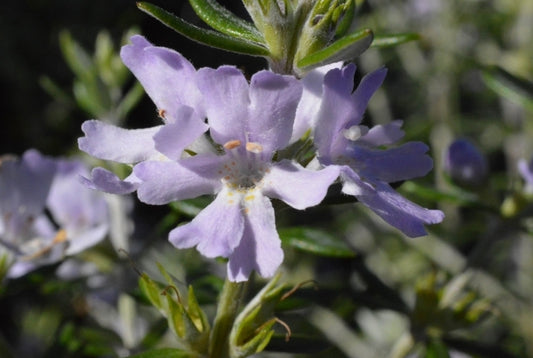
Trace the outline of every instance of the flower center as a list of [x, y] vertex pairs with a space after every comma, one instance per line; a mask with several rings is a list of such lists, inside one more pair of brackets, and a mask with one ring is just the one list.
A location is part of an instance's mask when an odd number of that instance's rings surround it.
[[258, 143], [252, 142], [247, 142], [243, 147], [240, 140], [231, 140], [223, 145], [230, 159], [225, 163], [223, 167], [219, 172], [222, 176], [222, 180], [230, 189], [242, 192], [247, 192], [257, 187], [261, 186], [261, 182], [265, 174], [268, 170], [268, 163], [263, 160], [261, 155], [263, 151], [263, 147]]

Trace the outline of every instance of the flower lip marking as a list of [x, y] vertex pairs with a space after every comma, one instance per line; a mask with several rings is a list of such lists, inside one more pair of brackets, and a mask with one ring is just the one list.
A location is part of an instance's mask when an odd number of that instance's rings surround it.
[[159, 117], [163, 118], [161, 119], [166, 119], [165, 114], [166, 116], [166, 110], [164, 109], [159, 109], [158, 112]]

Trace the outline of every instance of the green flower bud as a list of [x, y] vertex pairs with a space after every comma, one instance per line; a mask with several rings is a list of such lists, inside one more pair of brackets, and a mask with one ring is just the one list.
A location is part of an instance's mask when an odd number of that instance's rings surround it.
[[170, 328], [176, 336], [181, 348], [193, 352], [203, 354], [207, 352], [210, 328], [207, 317], [199, 305], [193, 290], [192, 286], [189, 286], [186, 304], [183, 300], [179, 291], [172, 281], [170, 277], [160, 265], [159, 268], [169, 284], [166, 287], [153, 281], [148, 275], [142, 274], [139, 283], [140, 289], [145, 296], [167, 319]]
[[282, 300], [284, 285], [277, 285], [280, 275], [278, 274], [254, 297], [237, 317], [230, 335], [230, 353], [232, 358], [243, 358], [262, 351], [266, 347], [274, 333], [273, 327], [277, 320], [274, 314], [275, 306]]

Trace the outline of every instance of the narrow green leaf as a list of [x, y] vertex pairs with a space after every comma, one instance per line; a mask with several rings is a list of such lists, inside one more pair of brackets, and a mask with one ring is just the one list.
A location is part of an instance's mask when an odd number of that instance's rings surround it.
[[403, 34], [382, 35], [378, 35], [374, 36], [374, 39], [370, 47], [377, 47], [379, 48], [395, 46], [401, 44], [412, 41], [416, 41], [420, 40], [420, 35], [416, 33], [401, 33]]
[[528, 110], [533, 112], [533, 82], [517, 77], [497, 66], [492, 66], [482, 69], [483, 78], [487, 86], [495, 92], [511, 101], [521, 105]]
[[94, 117], [101, 118], [106, 115], [110, 106], [108, 94], [105, 88], [97, 81], [88, 80], [86, 81], [75, 81], [73, 85], [73, 91], [74, 97], [78, 106]]
[[160, 310], [162, 310], [163, 306], [160, 286], [152, 280], [147, 274], [143, 274], [139, 280], [139, 286], [141, 291], [144, 295], [154, 306]]
[[138, 104], [145, 92], [142, 86], [139, 82], [136, 82], [128, 92], [124, 96], [121, 100], [116, 109], [116, 115], [120, 121], [121, 120], [124, 119], [131, 110]]
[[158, 269], [165, 279], [165, 280], [169, 286], [174, 286], [175, 284], [174, 280], [173, 279], [167, 272], [162, 264], [158, 262], [156, 262]]
[[180, 338], [184, 338], [187, 332], [187, 328], [186, 315], [183, 307], [181, 303], [177, 303], [174, 299], [171, 294], [166, 294], [165, 297], [167, 304], [167, 318], [169, 326], [176, 335]]
[[144, 2], [140, 2], [136, 4], [142, 11], [150, 15], [177, 32], [190, 39], [208, 46], [217, 48], [228, 51], [254, 56], [268, 56], [269, 52], [265, 47], [253, 42], [243, 39], [239, 39], [214, 31], [201, 28], [191, 24], [159, 7], [150, 3]]
[[372, 42], [373, 38], [373, 32], [369, 29], [364, 29], [341, 38], [337, 40], [327, 47], [311, 54], [298, 61], [297, 66], [300, 70], [308, 71], [314, 68], [340, 61], [350, 61], [357, 57], [367, 49], [368, 49]]
[[64, 58], [70, 68], [78, 78], [84, 81], [90, 81], [95, 79], [95, 66], [90, 55], [73, 39], [69, 31], [62, 31], [59, 36], [59, 44]]
[[283, 242], [302, 250], [323, 256], [333, 257], [350, 258], [355, 257], [355, 253], [340, 239], [321, 230], [301, 227], [294, 228], [284, 229], [278, 231]]
[[264, 44], [264, 40], [262, 35], [253, 24], [238, 17], [214, 0], [189, 0], [192, 7], [195, 12], [203, 21], [214, 29], [233, 37], [246, 39], [260, 44]]
[[190, 358], [197, 357], [197, 355], [177, 349], [169, 348], [165, 348], [161, 349], [157, 349], [148, 351], [128, 357], [131, 358]]
[[194, 322], [200, 332], [205, 332], [210, 330], [209, 322], [206, 315], [199, 305], [195, 293], [191, 284], [188, 291], [188, 313], [190, 317]]

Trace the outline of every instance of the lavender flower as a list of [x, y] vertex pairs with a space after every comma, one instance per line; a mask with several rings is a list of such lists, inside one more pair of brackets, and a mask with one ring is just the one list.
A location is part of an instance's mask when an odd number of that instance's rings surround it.
[[[173, 50], [151, 46], [143, 37], [132, 37], [133, 44], [123, 48], [120, 56], [141, 82], [163, 115], [164, 125], [142, 130], [125, 130], [96, 121], [85, 122], [82, 127], [86, 135], [79, 140], [80, 148], [99, 158], [135, 164], [131, 175], [123, 181], [101, 167], [92, 171], [92, 179], [86, 181], [90, 186], [109, 192], [122, 194], [136, 190], [140, 200], [146, 203], [158, 205], [208, 194], [216, 194], [215, 200], [190, 223], [174, 229], [169, 234], [170, 242], [178, 248], [196, 247], [206, 257], [229, 257], [228, 278], [233, 281], [245, 281], [253, 270], [265, 277], [271, 277], [283, 260], [283, 253], [275, 225], [274, 211], [268, 197], [281, 199], [294, 208], [301, 209], [316, 205], [325, 197], [328, 187], [338, 176], [338, 170], [332, 167], [319, 171], [308, 170], [291, 160], [271, 161], [275, 152], [286, 147], [291, 139], [297, 106], [302, 96], [302, 84], [294, 78], [263, 71], [254, 75], [249, 85], [240, 71], [233, 67], [223, 66], [216, 70], [205, 68], [195, 71], [191, 64]], [[188, 158], [182, 155], [183, 150], [207, 130], [204, 117], [208, 118], [210, 136], [221, 153], [207, 150]]]
[[[10, 253], [12, 264], [6, 276], [16, 278], [40, 266], [60, 261], [65, 255], [73, 255], [95, 244], [104, 238], [109, 228], [106, 203], [102, 195], [83, 187], [79, 182], [79, 175], [86, 175], [86, 167], [79, 161], [56, 160], [43, 156], [35, 150], [28, 150], [20, 160], [10, 157], [3, 159], [0, 166], [0, 243]], [[48, 210], [48, 216], [44, 210]]]
[[152, 204], [161, 204], [208, 194], [216, 194], [216, 199], [190, 222], [171, 231], [169, 237], [172, 244], [179, 248], [196, 247], [206, 257], [229, 257], [228, 278], [233, 281], [242, 281], [248, 278], [252, 270], [256, 270], [262, 277], [271, 277], [282, 262], [283, 254], [275, 225], [274, 211], [268, 197], [280, 199], [296, 209], [304, 209], [318, 204], [324, 197], [330, 184], [338, 177], [337, 168], [329, 168], [319, 171], [308, 170], [290, 160], [272, 161], [274, 152], [285, 147], [290, 141], [296, 109], [302, 90], [301, 84], [294, 78], [262, 71], [254, 75], [249, 85], [240, 71], [233, 67], [223, 66], [216, 70], [204, 68], [198, 71], [198, 86], [204, 97], [204, 103], [209, 121], [211, 138], [223, 147], [224, 155], [203, 154], [176, 161], [146, 161], [134, 167], [134, 173], [141, 181], [138, 191], [139, 200]]
[[444, 169], [450, 176], [453, 179], [460, 183], [471, 185], [479, 184], [486, 177], [488, 168], [486, 159], [472, 143], [464, 139], [458, 139], [451, 144], [446, 152], [444, 160]]
[[352, 94], [355, 65], [349, 65], [341, 69], [333, 69], [325, 76], [322, 103], [316, 115], [315, 142], [320, 163], [326, 167], [339, 167], [343, 184], [343, 192], [354, 196], [390, 224], [412, 238], [426, 234], [424, 224], [432, 224], [441, 222], [444, 216], [441, 211], [425, 209], [407, 200], [391, 188], [390, 183], [409, 179], [427, 174], [432, 167], [432, 160], [425, 154], [429, 148], [421, 142], [410, 142], [397, 147], [386, 149], [380, 147], [396, 143], [404, 134], [401, 129], [402, 121], [395, 121], [386, 125], [377, 125], [370, 129], [361, 124], [362, 116], [370, 98], [383, 82], [386, 74], [385, 68], [378, 70], [364, 77], [356, 90]]

